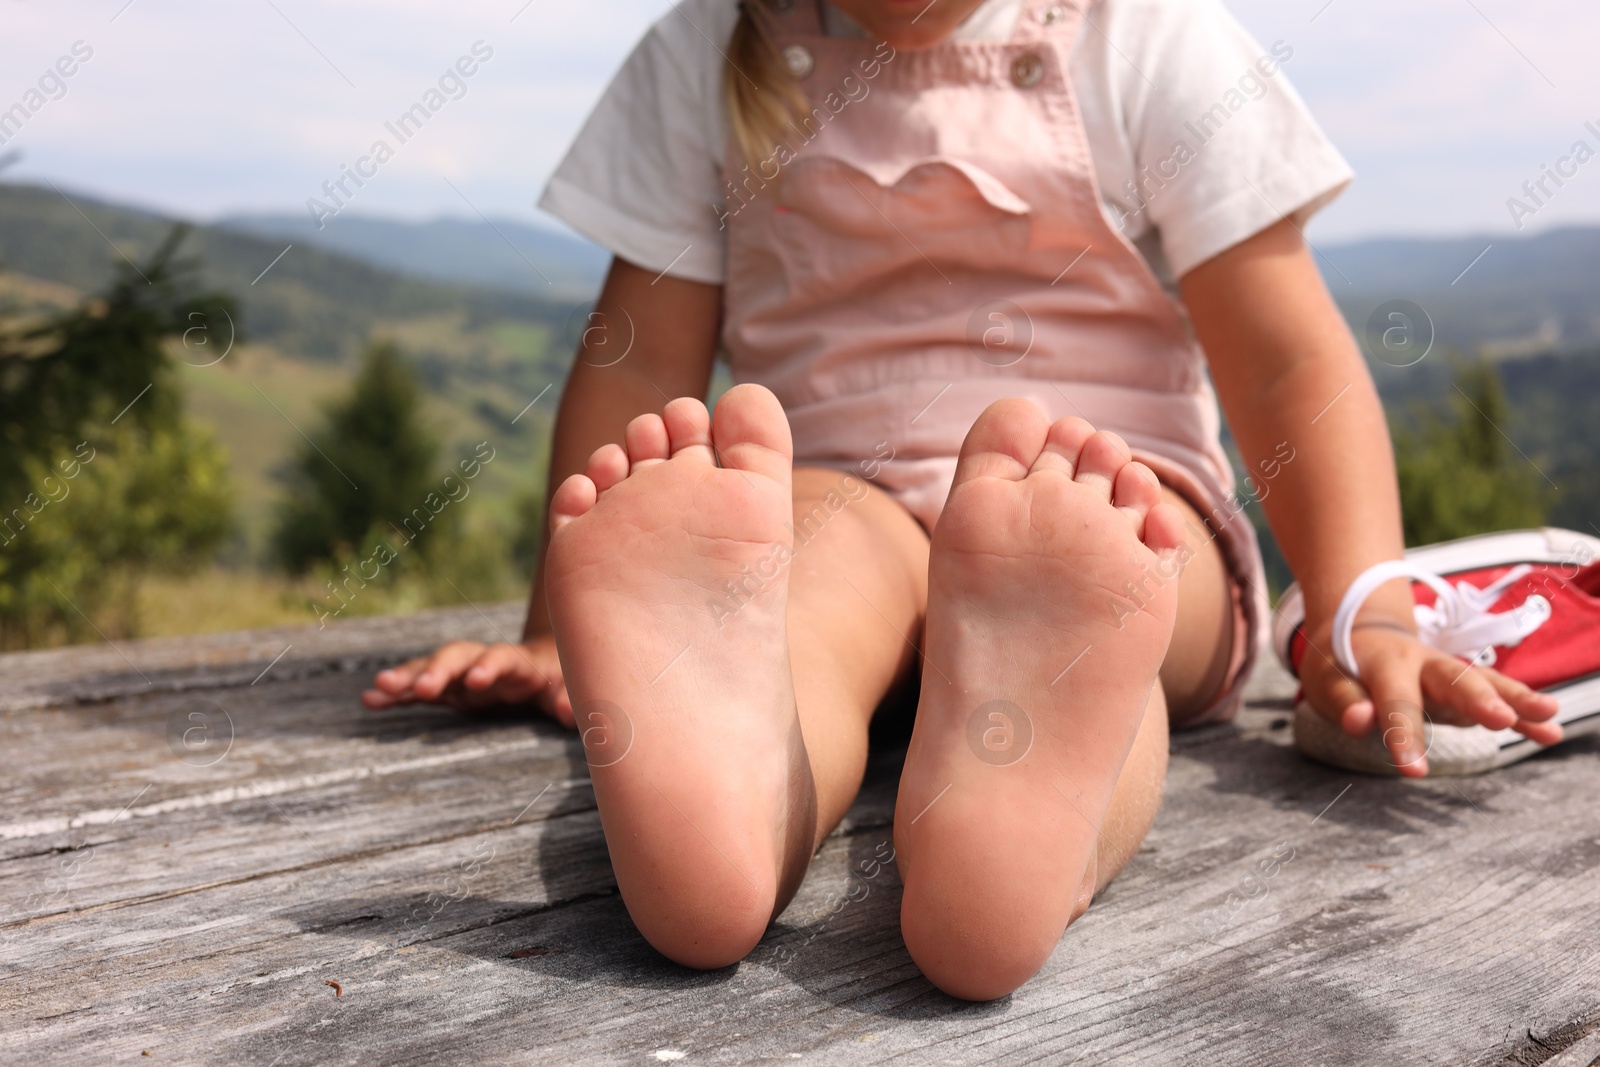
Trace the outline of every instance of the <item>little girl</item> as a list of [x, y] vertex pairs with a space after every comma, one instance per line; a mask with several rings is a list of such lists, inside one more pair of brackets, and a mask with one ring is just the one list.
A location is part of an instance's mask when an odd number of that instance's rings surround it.
[[[690, 967], [719, 968], [744, 958], [797, 889], [814, 851], [851, 805], [865, 768], [869, 719], [897, 684], [921, 679], [894, 827], [906, 946], [929, 979], [955, 997], [995, 999], [1023, 984], [1139, 845], [1161, 802], [1169, 730], [1233, 716], [1266, 619], [1260, 559], [1221, 447], [1214, 381], [1247, 471], [1305, 596], [1306, 699], [1354, 735], [1378, 722], [1403, 772], [1423, 776], [1422, 716], [1558, 739], [1555, 700], [1419, 642], [1405, 580], [1369, 598], [1353, 633], [1358, 680], [1324, 655], [1336, 606], [1354, 578], [1403, 551], [1390, 439], [1372, 382], [1301, 237], [1301, 224], [1345, 185], [1350, 173], [1283, 79], [1291, 45], [1262, 49], [1212, 0], [682, 0], [638, 45], [551, 181], [541, 205], [616, 254], [560, 404], [551, 465], [550, 532], [521, 645], [458, 643], [378, 676], [367, 704], [537, 702], [582, 731], [615, 875], [630, 916], [655, 948]], [[738, 382], [709, 415], [702, 402], [719, 348]]]

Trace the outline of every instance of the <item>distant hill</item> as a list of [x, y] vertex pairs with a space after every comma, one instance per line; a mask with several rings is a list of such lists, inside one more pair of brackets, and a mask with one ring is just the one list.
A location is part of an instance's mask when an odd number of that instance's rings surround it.
[[[1600, 302], [1595, 298], [1600, 271], [1600, 227], [1572, 227], [1529, 237], [1402, 238], [1318, 245], [1320, 267], [1342, 310], [1360, 337], [1377, 307], [1396, 300], [1409, 300], [1426, 310], [1441, 345], [1507, 358], [1600, 345]], [[335, 252], [387, 270], [446, 282], [494, 287], [558, 298], [588, 298], [598, 289], [609, 254], [586, 240], [517, 221], [441, 219], [421, 223], [343, 214], [321, 230], [303, 213], [232, 215], [216, 224], [225, 229]]]
[[1590, 349], [1600, 346], [1600, 227], [1569, 227], [1529, 237], [1500, 236], [1390, 239], [1318, 246], [1324, 278], [1359, 337], [1376, 308], [1393, 300], [1409, 300], [1427, 311], [1441, 344], [1502, 358], [1534, 355], [1553, 351]]
[[217, 225], [225, 229], [317, 247], [387, 269], [448, 282], [487, 286], [560, 298], [589, 297], [598, 289], [610, 256], [588, 241], [508, 219], [486, 221], [443, 218], [418, 223], [341, 213], [320, 229], [305, 213], [236, 215], [218, 220]]
[[[202, 261], [209, 282], [234, 292], [244, 304], [251, 336], [303, 357], [336, 360], [351, 353], [378, 325], [436, 315], [460, 315], [475, 323], [502, 318], [559, 329], [574, 303], [532, 291], [440, 284], [298, 242], [281, 258], [287, 243], [210, 225], [197, 225], [182, 251]], [[0, 267], [86, 291], [103, 286], [120, 254], [136, 262], [150, 254], [178, 220], [47, 187], [0, 183]]]
[[[194, 414], [213, 427], [229, 452], [239, 493], [241, 539], [233, 558], [260, 559], [277, 486], [276, 471], [320, 417], [321, 405], [348, 385], [360, 347], [375, 334], [398, 340], [428, 387], [430, 418], [452, 453], [489, 440], [499, 456], [475, 489], [496, 515], [507, 518], [513, 501], [542, 480], [546, 434], [574, 348], [576, 303], [523, 292], [446, 283], [403, 274], [299, 242], [279, 259], [286, 243], [213, 226], [195, 226], [179, 254], [197, 263], [204, 286], [226, 288], [240, 300], [244, 342], [216, 367], [181, 366]], [[124, 256], [139, 264], [171, 230], [176, 220], [64, 190], [0, 182], [0, 314], [30, 315], [66, 305], [103, 288]]]
[[[577, 313], [597, 287], [605, 255], [581, 241], [518, 224], [494, 224], [558, 285], [546, 286], [489, 225], [444, 220], [421, 224], [344, 217], [329, 226], [324, 239], [306, 239], [289, 217], [257, 218], [195, 227], [182, 252], [199, 260], [205, 284], [228, 289], [240, 298], [248, 344], [218, 368], [184, 368], [194, 412], [215, 428], [230, 452], [239, 484], [243, 557], [258, 557], [277, 485], [273, 474], [299, 441], [299, 429], [315, 423], [322, 401], [345, 387], [359, 346], [374, 333], [395, 337], [417, 365], [429, 389], [434, 420], [453, 449], [489, 439], [504, 456], [479, 483], [485, 500], [501, 515], [543, 475], [545, 435], [574, 349]], [[1409, 300], [1425, 308], [1437, 331], [1436, 353], [1416, 367], [1372, 366], [1379, 386], [1394, 412], [1419, 402], [1439, 404], [1449, 397], [1448, 350], [1522, 357], [1501, 367], [1515, 416], [1504, 429], [1559, 490], [1552, 521], [1585, 530], [1600, 518], [1600, 228], [1570, 228], [1528, 238], [1405, 239], [1318, 246], [1325, 276], [1359, 338], [1376, 307], [1393, 300]], [[103, 287], [121, 253], [139, 262], [169, 231], [175, 220], [66, 191], [0, 182], [0, 313], [44, 310]], [[499, 288], [471, 283], [486, 272], [505, 281]], [[332, 240], [363, 245], [364, 251], [330, 251]], [[498, 275], [482, 264], [499, 258]]]

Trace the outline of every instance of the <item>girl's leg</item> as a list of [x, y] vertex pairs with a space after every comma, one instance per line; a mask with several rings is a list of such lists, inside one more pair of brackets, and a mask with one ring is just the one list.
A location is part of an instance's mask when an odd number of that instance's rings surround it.
[[1220, 694], [1232, 653], [1234, 618], [1229, 572], [1222, 552], [1200, 516], [1182, 496], [1164, 486], [1161, 497], [1184, 516], [1180, 553], [1188, 560], [1178, 580], [1177, 620], [1170, 646], [1160, 668], [1158, 679], [1127, 761], [1117, 781], [1100, 835], [1092, 877], [1087, 879], [1071, 918], [1075, 920], [1089, 905], [1091, 897], [1111, 882], [1138, 850], [1160, 807], [1167, 766], [1169, 728], [1179, 728], [1207, 710]]
[[[800, 863], [801, 868], [852, 805], [865, 771], [869, 719], [889, 691], [912, 676], [927, 601], [928, 537], [916, 520], [896, 500], [852, 474], [816, 468], [797, 468], [794, 473], [794, 524], [797, 549], [789, 574], [789, 645], [797, 705], [817, 796], [816, 833]], [[792, 890], [777, 903], [784, 907]]]
[[[892, 497], [850, 475], [817, 468], [796, 468], [794, 486], [796, 543], [818, 530], [806, 551], [797, 554], [791, 570], [789, 621], [796, 696], [818, 798], [817, 845], [843, 817], [858, 791], [867, 756], [867, 725], [882, 696], [918, 666], [910, 641], [918, 640], [927, 603], [928, 537], [917, 522]], [[1177, 623], [1138, 731], [1111, 798], [1097, 844], [1095, 862], [1081, 887], [1071, 917], [1074, 921], [1138, 851], [1159, 809], [1167, 768], [1169, 723], [1177, 727], [1210, 707], [1224, 680], [1232, 651], [1233, 609], [1226, 561], [1199, 514], [1181, 495], [1163, 486], [1160, 498], [1182, 514], [1180, 557], [1187, 560], [1177, 580]], [[834, 506], [839, 521], [820, 521]]]
[[722, 397], [712, 425], [702, 404], [682, 399], [629, 425], [624, 447], [603, 448], [554, 495], [546, 583], [552, 620], [621, 895], [641, 933], [666, 956], [695, 967], [724, 967], [747, 954], [798, 886], [817, 843], [846, 810], [860, 782], [871, 711], [909, 665], [926, 595], [926, 539], [904, 510], [860, 481], [832, 472], [793, 471], [787, 422], [773, 395], [757, 386], [739, 386]]
[[[1215, 536], [1210, 533], [1198, 512], [1181, 495], [1163, 486], [1162, 497], [1183, 515], [1182, 552], [1187, 560], [1180, 579], [1176, 622], [1173, 639], [1159, 673], [1168, 703], [1171, 724], [1178, 729], [1206, 711], [1219, 695], [1232, 657], [1235, 620], [1228, 566]], [[1248, 518], [1240, 514], [1231, 521], [1248, 522]]]
[[[1092, 895], [1136, 850], [1158, 807], [1166, 758], [1166, 693], [1160, 681], [1179, 606], [1186, 513], [1164, 498], [1153, 473], [1130, 459], [1125, 443], [1073, 418], [1052, 424], [1027, 401], [1003, 401], [984, 412], [969, 434], [932, 550], [922, 698], [896, 811], [896, 847], [905, 888], [901, 921], [909, 950], [930, 979], [951, 994], [982, 1000], [1006, 994], [1034, 974]], [[1178, 667], [1213, 659], [1180, 643]]]

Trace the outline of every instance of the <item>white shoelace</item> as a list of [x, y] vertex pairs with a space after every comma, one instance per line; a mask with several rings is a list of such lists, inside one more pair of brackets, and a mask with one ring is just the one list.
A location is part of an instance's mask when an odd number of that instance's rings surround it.
[[1475, 666], [1493, 666], [1496, 657], [1494, 647], [1513, 647], [1542, 626], [1552, 615], [1552, 606], [1546, 597], [1535, 593], [1511, 611], [1496, 613], [1489, 611], [1509, 587], [1533, 570], [1529, 564], [1519, 565], [1482, 590], [1464, 581], [1452, 586], [1440, 576], [1413, 563], [1399, 560], [1379, 563], [1361, 574], [1346, 592], [1335, 615], [1332, 639], [1335, 659], [1348, 676], [1360, 678], [1351, 643], [1357, 613], [1371, 595], [1385, 583], [1403, 577], [1423, 582], [1438, 596], [1434, 606], [1415, 605], [1414, 612], [1420, 640], [1434, 648], [1468, 658]]

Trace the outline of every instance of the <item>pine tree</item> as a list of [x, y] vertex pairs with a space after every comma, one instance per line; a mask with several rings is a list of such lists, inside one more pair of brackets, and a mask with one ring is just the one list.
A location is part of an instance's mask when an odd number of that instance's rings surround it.
[[1447, 418], [1427, 408], [1414, 409], [1411, 428], [1397, 426], [1394, 433], [1406, 542], [1413, 547], [1491, 531], [1539, 526], [1544, 523], [1551, 496], [1543, 488], [1543, 478], [1529, 459], [1521, 455], [1503, 433], [1513, 414], [1493, 366], [1485, 362], [1457, 364]]
[[194, 266], [174, 259], [186, 230], [178, 226], [144, 266], [122, 265], [107, 291], [27, 328], [0, 330], [0, 647], [37, 644], [53, 638], [83, 639], [95, 636], [94, 619], [119, 591], [128, 603], [147, 572], [184, 573], [208, 561], [230, 531], [232, 500], [225, 457], [212, 437], [188, 423], [167, 342], [197, 328], [236, 322], [235, 304], [225, 293], [196, 291], [190, 280]]
[[424, 424], [422, 392], [415, 375], [392, 342], [380, 341], [369, 345], [350, 393], [327, 408], [325, 424], [293, 461], [288, 480], [289, 492], [280, 508], [274, 546], [279, 560], [293, 573], [303, 573], [316, 564], [365, 553], [375, 538], [406, 541], [414, 535], [417, 553], [428, 556], [455, 515], [445, 511], [436, 522], [406, 521], [439, 490], [438, 460], [441, 446]]

